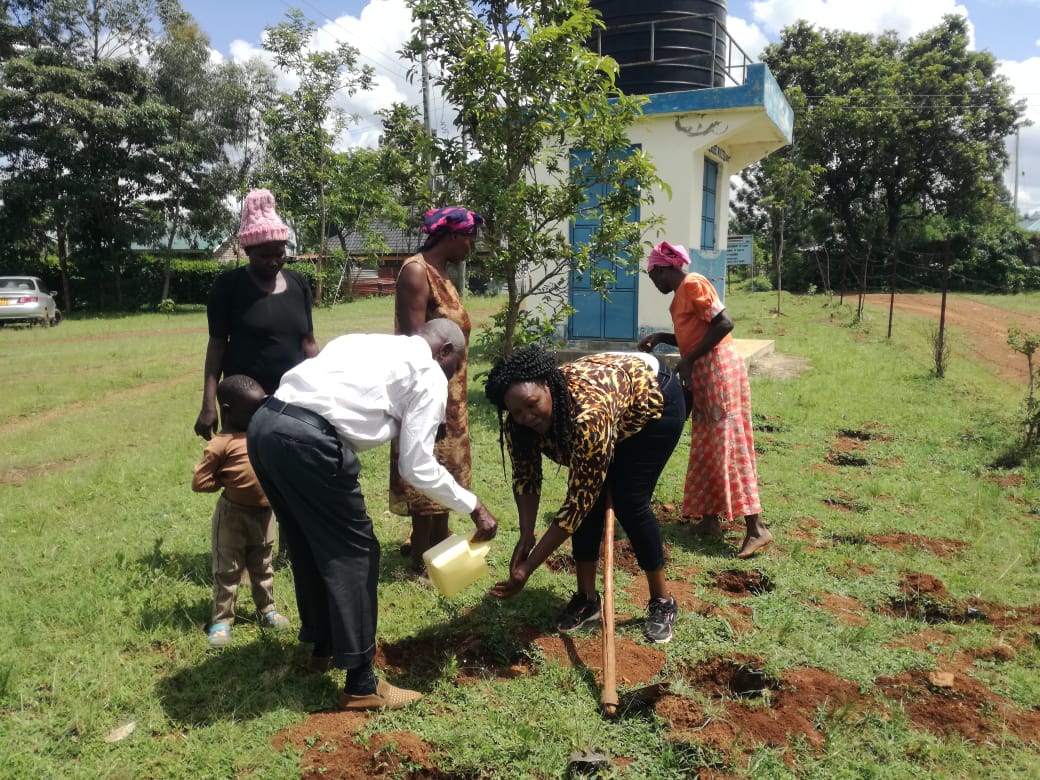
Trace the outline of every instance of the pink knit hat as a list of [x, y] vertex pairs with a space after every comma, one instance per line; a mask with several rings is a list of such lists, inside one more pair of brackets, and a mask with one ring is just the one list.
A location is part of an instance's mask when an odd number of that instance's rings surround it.
[[649, 271], [658, 266], [671, 267], [680, 269], [691, 261], [686, 249], [681, 245], [673, 245], [663, 240], [653, 248], [649, 256], [647, 270]]
[[244, 248], [272, 241], [288, 241], [288, 228], [276, 212], [274, 197], [269, 190], [260, 188], [250, 191], [246, 197], [243, 209], [240, 229], [238, 235], [240, 245]]

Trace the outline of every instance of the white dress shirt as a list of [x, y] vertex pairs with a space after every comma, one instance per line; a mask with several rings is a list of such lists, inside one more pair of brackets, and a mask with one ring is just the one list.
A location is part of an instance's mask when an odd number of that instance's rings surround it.
[[334, 427], [341, 439], [356, 451], [368, 450], [398, 436], [400, 445], [399, 468], [402, 478], [435, 501], [461, 514], [470, 514], [476, 507], [477, 497], [457, 483], [451, 475], [434, 457], [434, 446], [437, 429], [444, 420], [448, 394], [448, 381], [442, 369], [432, 356], [430, 346], [422, 337], [374, 334], [352, 334], [336, 338], [327, 344], [316, 357], [303, 361], [283, 376], [275, 397], [319, 414]]

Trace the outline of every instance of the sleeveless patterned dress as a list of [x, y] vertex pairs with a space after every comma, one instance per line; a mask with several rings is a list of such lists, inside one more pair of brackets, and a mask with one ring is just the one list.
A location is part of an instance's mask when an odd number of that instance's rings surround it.
[[[434, 449], [436, 460], [448, 470], [459, 484], [470, 489], [472, 472], [468, 418], [467, 381], [468, 361], [468, 345], [471, 327], [470, 319], [461, 302], [457, 291], [452, 282], [426, 263], [420, 253], [407, 259], [402, 266], [401, 271], [410, 264], [419, 263], [425, 270], [430, 292], [425, 319], [446, 318], [457, 324], [462, 330], [466, 340], [467, 349], [459, 369], [449, 381], [446, 416], [443, 436], [439, 436]], [[399, 453], [398, 441], [394, 439], [391, 444], [389, 505], [394, 514], [408, 516], [425, 516], [445, 514], [449, 511], [410, 486], [400, 477], [397, 466]], [[395, 333], [400, 333], [400, 328], [395, 316]]]

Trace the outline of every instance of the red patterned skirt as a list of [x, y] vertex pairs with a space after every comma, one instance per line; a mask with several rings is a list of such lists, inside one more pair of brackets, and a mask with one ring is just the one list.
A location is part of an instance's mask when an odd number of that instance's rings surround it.
[[751, 410], [750, 388], [745, 363], [734, 345], [721, 344], [694, 363], [692, 373], [693, 410], [691, 416], [691, 446], [684, 492], [683, 515], [687, 517], [718, 515], [726, 519], [758, 514], [761, 510], [758, 489]]

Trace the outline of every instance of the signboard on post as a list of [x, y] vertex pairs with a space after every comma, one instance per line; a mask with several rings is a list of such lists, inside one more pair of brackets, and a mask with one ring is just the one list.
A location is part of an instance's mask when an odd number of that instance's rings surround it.
[[747, 265], [753, 265], [753, 236], [749, 235], [729, 235], [727, 243], [727, 249], [725, 250], [727, 266]]

